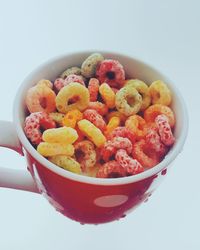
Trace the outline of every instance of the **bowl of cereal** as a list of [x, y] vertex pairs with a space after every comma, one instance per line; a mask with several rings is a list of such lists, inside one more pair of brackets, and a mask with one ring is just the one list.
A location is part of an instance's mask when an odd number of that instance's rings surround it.
[[[2, 123], [1, 130], [8, 138], [0, 143], [24, 154], [26, 158], [30, 175], [18, 174], [18, 181], [8, 181], [4, 186], [29, 190], [43, 194], [54, 207], [65, 216], [81, 223], [99, 224], [120, 219], [148, 198], [165, 176], [171, 164], [182, 150], [187, 135], [188, 125], [188, 118], [183, 98], [175, 86], [170, 80], [161, 73], [150, 66], [132, 57], [116, 53], [104, 52], [81, 52], [69, 54], [52, 59], [40, 66], [27, 77], [20, 87], [14, 103], [14, 118], [12, 124]], [[10, 173], [5, 173], [6, 179]]]

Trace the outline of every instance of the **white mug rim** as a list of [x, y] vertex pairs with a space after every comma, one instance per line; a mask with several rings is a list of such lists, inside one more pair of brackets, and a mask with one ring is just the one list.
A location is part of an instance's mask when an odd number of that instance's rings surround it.
[[[103, 178], [96, 178], [77, 174], [70, 172], [58, 167], [39, 154], [36, 150], [31, 144], [25, 135], [20, 123], [19, 114], [20, 103], [22, 96], [20, 94], [23, 90], [27, 83], [29, 78], [42, 68], [46, 67], [55, 61], [60, 60], [64, 58], [81, 54], [90, 54], [97, 51], [78, 51], [80, 52], [62, 54], [61, 56], [54, 57], [35, 68], [24, 80], [20, 86], [16, 95], [14, 103], [13, 114], [13, 120], [16, 130], [19, 139], [23, 147], [28, 151], [31, 156], [48, 169], [61, 176], [79, 182], [97, 185], [122, 185], [137, 182], [146, 179], [155, 175], [164, 169], [170, 164], [174, 161], [177, 156], [182, 150], [187, 136], [188, 130], [188, 115], [185, 103], [183, 98], [181, 94], [174, 84], [172, 84], [178, 98], [181, 104], [183, 116], [183, 123], [181, 135], [177, 143], [173, 148], [159, 164], [154, 167], [139, 174], [132, 176], [117, 178], [111, 178], [107, 179]], [[166, 79], [171, 83], [173, 82], [161, 72], [155, 69], [150, 65], [134, 57], [116, 52], [112, 51], [98, 51], [99, 53], [106, 54], [111, 54], [115, 56], [122, 56], [138, 62], [151, 69], [155, 72], [159, 72]]]

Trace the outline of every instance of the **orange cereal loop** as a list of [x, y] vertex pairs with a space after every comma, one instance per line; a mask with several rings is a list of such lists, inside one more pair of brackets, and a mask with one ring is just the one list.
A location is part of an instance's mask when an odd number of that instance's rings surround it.
[[52, 89], [45, 84], [43, 83], [44, 84], [40, 84], [33, 87], [28, 90], [25, 101], [26, 103], [26, 105], [30, 113], [39, 112], [43, 111], [47, 113], [54, 112], [56, 109], [56, 105], [55, 101], [56, 95]]
[[139, 139], [143, 138], [145, 134], [145, 128], [146, 122], [141, 116], [137, 115], [132, 115], [134, 116], [131, 116], [127, 119], [125, 123], [125, 127], [135, 134], [135, 137], [136, 135], [137, 139]]
[[167, 106], [171, 104], [172, 96], [171, 97], [171, 92], [168, 87], [163, 81], [159, 80], [155, 81], [149, 86], [149, 92], [151, 96], [153, 105], [154, 104], [158, 104], [167, 105]]
[[110, 118], [108, 125], [107, 123], [106, 129], [104, 133], [105, 136], [107, 137], [114, 129], [120, 125], [120, 118], [118, 117], [111, 117], [111, 120]]
[[106, 117], [109, 121], [112, 117], [119, 117], [121, 122], [122, 122], [122, 123], [126, 121], [127, 118], [128, 117], [118, 111], [111, 111], [113, 112], [109, 112]]
[[99, 114], [103, 116], [107, 114], [108, 112], [108, 108], [104, 103], [97, 101], [95, 102], [89, 102], [89, 104], [87, 108], [89, 109], [93, 109], [97, 111]]
[[99, 88], [99, 92], [102, 98], [107, 106], [107, 107], [111, 109], [115, 107], [115, 94], [111, 87], [106, 83], [102, 83], [104, 84], [101, 84]]
[[68, 112], [67, 113], [64, 117], [62, 121], [64, 126], [68, 127], [75, 128], [77, 122], [81, 120], [83, 118], [83, 114], [77, 109], [73, 109], [75, 110], [71, 110]]
[[41, 79], [36, 85], [37, 86], [46, 86], [52, 89], [53, 87], [53, 85], [51, 81], [45, 79]]
[[175, 119], [174, 114], [171, 108], [167, 106], [159, 104], [154, 104], [147, 108], [144, 112], [144, 118], [147, 123], [152, 123], [154, 122], [156, 117], [159, 115], [163, 114], [166, 115], [169, 121], [170, 127], [174, 127], [175, 123]]
[[97, 128], [94, 124], [89, 121], [85, 119], [82, 120], [78, 122], [78, 126], [82, 133], [98, 147], [99, 147], [103, 146], [106, 141], [106, 139], [101, 130]]

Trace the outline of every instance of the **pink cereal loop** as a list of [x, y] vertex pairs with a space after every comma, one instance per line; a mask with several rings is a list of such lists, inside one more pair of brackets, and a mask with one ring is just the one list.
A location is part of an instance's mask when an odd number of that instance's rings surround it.
[[119, 137], [128, 138], [133, 144], [135, 141], [135, 134], [134, 134], [129, 130], [125, 127], [118, 127], [114, 129], [110, 134], [109, 136], [108, 134], [108, 139], [110, 140], [114, 138], [115, 137]]
[[93, 102], [97, 101], [98, 94], [99, 90], [99, 80], [95, 78], [91, 78], [89, 81], [88, 85], [88, 89], [90, 94], [90, 101]]
[[127, 138], [119, 137], [115, 137], [111, 140], [108, 140], [104, 145], [101, 150], [101, 154], [102, 158], [105, 162], [109, 161], [112, 156], [115, 155], [115, 154], [118, 149], [122, 149], [126, 150], [128, 154], [131, 154], [132, 150], [132, 145], [131, 141]]
[[85, 85], [85, 84], [82, 76], [80, 75], [70, 74], [72, 75], [68, 75], [64, 81], [64, 86], [66, 86], [71, 83], [73, 82], [77, 82], [83, 85], [84, 87]]
[[134, 159], [127, 154], [126, 150], [122, 149], [119, 149], [116, 153], [115, 158], [118, 163], [124, 168], [128, 176], [129, 175], [133, 175], [138, 174], [144, 171], [144, 169], [142, 165], [135, 159]]
[[36, 113], [31, 113], [25, 120], [24, 131], [27, 137], [34, 145], [38, 145], [42, 140], [42, 137], [41, 128], [44, 129], [55, 128], [56, 126], [55, 122], [44, 112], [34, 112]]
[[54, 85], [55, 92], [58, 93], [64, 86], [64, 79], [60, 78], [57, 78], [54, 82], [53, 87]]
[[83, 116], [84, 118], [88, 120], [92, 123], [98, 128], [102, 131], [104, 131], [106, 128], [106, 124], [102, 116], [99, 114], [98, 113], [96, 110], [88, 109], [84, 111]]
[[175, 136], [174, 138], [167, 116], [163, 115], [159, 115], [155, 118], [155, 122], [158, 128], [158, 130], [161, 140], [166, 146], [170, 146], [174, 144], [175, 140]]
[[117, 161], [113, 160], [108, 162], [104, 164], [102, 164], [104, 165], [100, 167], [96, 175], [97, 178], [113, 178], [124, 177], [126, 174], [126, 172], [123, 167], [121, 167]]

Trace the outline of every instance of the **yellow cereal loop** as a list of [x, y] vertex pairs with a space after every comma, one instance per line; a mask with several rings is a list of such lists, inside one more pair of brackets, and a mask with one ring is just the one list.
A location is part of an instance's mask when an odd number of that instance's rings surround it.
[[99, 129], [89, 121], [85, 119], [82, 120], [78, 122], [78, 126], [82, 133], [90, 139], [97, 147], [101, 147], [106, 142], [106, 138], [105, 137], [102, 133], [100, 129]]
[[81, 120], [83, 118], [83, 114], [77, 109], [73, 110], [71, 110], [68, 112], [67, 113], [64, 117], [63, 121], [63, 125], [67, 127], [75, 128], [77, 122]]
[[118, 111], [113, 111], [109, 113], [108, 113], [106, 117], [108, 121], [113, 117], [119, 117], [121, 122], [125, 122], [127, 118], [128, 117]]
[[47, 157], [58, 155], [63, 155], [72, 156], [74, 153], [74, 149], [73, 145], [64, 143], [56, 143], [42, 142], [37, 146], [37, 150], [42, 156]]
[[81, 111], [82, 111], [87, 108], [87, 107], [89, 103], [89, 92], [87, 88], [79, 83], [75, 82], [73, 82], [69, 84], [61, 89], [56, 97], [56, 106], [59, 112], [64, 113], [66, 113], [71, 110], [77, 109]]
[[144, 130], [146, 125], [146, 121], [140, 116], [138, 115], [134, 115], [132, 116], [131, 116], [126, 120], [125, 125], [126, 128], [135, 134], [135, 136], [139, 139], [143, 138], [145, 133]]
[[108, 108], [112, 108], [111, 109], [115, 107], [115, 94], [111, 87], [106, 83], [102, 83], [104, 84], [101, 84], [99, 88], [99, 92], [101, 95], [101, 96]]
[[57, 125], [62, 126], [63, 126], [63, 122], [64, 114], [62, 114], [58, 112], [51, 112], [53, 113], [49, 113], [49, 117], [56, 122]]
[[36, 85], [37, 86], [43, 86], [48, 87], [52, 89], [53, 87], [53, 85], [51, 81], [45, 79], [41, 79]]
[[75, 142], [78, 138], [78, 135], [76, 130], [70, 127], [67, 127], [63, 126], [65, 127], [55, 128], [45, 130], [42, 136], [43, 141], [51, 143], [51, 142], [56, 143], [64, 143], [71, 144]]
[[70, 157], [65, 155], [58, 155], [50, 157], [47, 159], [56, 165], [64, 169], [77, 174], [81, 174], [81, 169], [80, 165], [77, 161]]
[[112, 117], [109, 121], [106, 127], [105, 133], [104, 131], [105, 136], [108, 136], [114, 129], [120, 125], [120, 118], [118, 117]]
[[172, 96], [171, 97], [171, 92], [167, 86], [163, 81], [159, 80], [158, 80], [156, 81], [155, 81], [150, 85], [149, 90], [152, 99], [152, 103], [155, 104], [160, 104], [165, 105], [167, 106], [171, 104]]
[[145, 110], [150, 104], [151, 103], [151, 99], [149, 91], [149, 88], [147, 84], [140, 80], [136, 79], [130, 79], [132, 80], [127, 80], [125, 84], [125, 86], [131, 85], [132, 86], [139, 92], [140, 95], [141, 93], [142, 99], [142, 104], [140, 110], [141, 111]]

